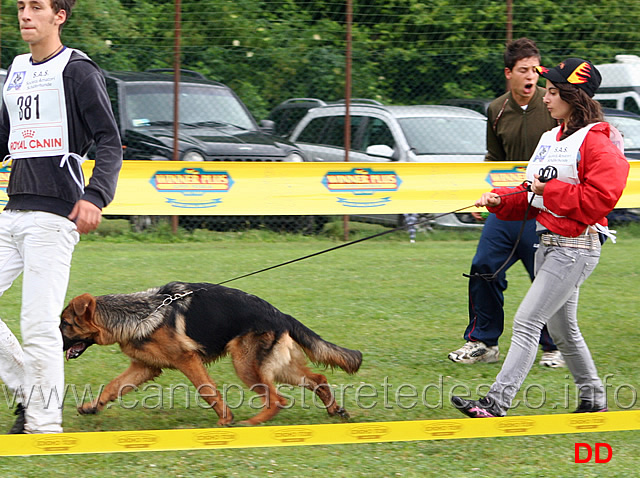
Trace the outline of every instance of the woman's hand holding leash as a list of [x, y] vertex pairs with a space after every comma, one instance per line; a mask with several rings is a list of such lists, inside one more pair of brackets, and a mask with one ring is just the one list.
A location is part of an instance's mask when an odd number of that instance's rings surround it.
[[530, 191], [537, 195], [542, 196], [543, 194], [546, 183], [549, 179], [553, 179], [553, 176], [551, 177], [542, 176], [538, 174], [534, 174], [534, 178], [533, 182], [526, 181], [524, 184], [527, 189], [501, 195], [493, 192], [489, 192], [483, 193], [481, 197], [473, 204], [477, 207], [495, 207], [501, 205], [501, 198], [507, 196], [514, 194], [518, 194], [522, 192]]
[[543, 193], [546, 183], [547, 182], [549, 178], [542, 177], [538, 174], [534, 174], [534, 180], [531, 185], [531, 191], [535, 194], [541, 196], [543, 195]]
[[482, 194], [481, 198], [476, 201], [475, 204], [476, 207], [494, 207], [500, 205], [501, 201], [501, 196], [493, 192], [487, 192]]

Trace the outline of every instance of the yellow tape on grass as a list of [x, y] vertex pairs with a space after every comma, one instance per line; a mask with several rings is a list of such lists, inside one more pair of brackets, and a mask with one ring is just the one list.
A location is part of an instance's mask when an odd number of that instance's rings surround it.
[[563, 434], [574, 433], [624, 431], [640, 429], [640, 410], [602, 413], [523, 416], [483, 419], [456, 419], [289, 426], [275, 426], [174, 430], [157, 430], [69, 433], [50, 435], [0, 435], [0, 456], [13, 456], [154, 451], [293, 446], [420, 441], [473, 438]]

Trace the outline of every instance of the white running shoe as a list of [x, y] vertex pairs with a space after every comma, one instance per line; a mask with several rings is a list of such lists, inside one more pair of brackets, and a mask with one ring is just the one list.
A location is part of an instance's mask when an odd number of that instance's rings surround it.
[[565, 367], [566, 365], [561, 353], [559, 350], [553, 350], [555, 351], [543, 352], [541, 359], [539, 363], [540, 365], [552, 368], [558, 368]]
[[473, 342], [469, 341], [459, 349], [449, 353], [448, 358], [453, 361], [458, 363], [471, 364], [479, 362], [492, 363], [497, 362], [499, 358], [499, 350], [498, 346], [488, 346], [482, 342], [478, 341]]

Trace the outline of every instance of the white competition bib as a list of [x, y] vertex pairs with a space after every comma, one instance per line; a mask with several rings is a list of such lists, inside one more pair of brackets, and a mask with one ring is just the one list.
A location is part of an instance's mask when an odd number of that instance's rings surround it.
[[63, 72], [74, 49], [66, 48], [59, 54], [50, 60], [40, 64], [31, 64], [31, 54], [18, 55], [11, 66], [11, 75], [5, 83], [3, 93], [10, 120], [9, 151], [12, 159], [20, 159], [36, 157], [66, 155], [70, 153], [68, 127], [63, 78]]
[[[527, 180], [533, 182], [535, 173], [543, 177], [554, 178], [569, 184], [580, 184], [578, 175], [579, 149], [590, 129], [598, 123], [593, 123], [577, 131], [568, 137], [560, 141], [556, 139], [560, 126], [544, 133], [540, 139], [537, 147], [527, 166], [526, 175]], [[533, 196], [532, 206], [546, 210], [543, 203], [543, 197], [529, 192], [529, 200]]]

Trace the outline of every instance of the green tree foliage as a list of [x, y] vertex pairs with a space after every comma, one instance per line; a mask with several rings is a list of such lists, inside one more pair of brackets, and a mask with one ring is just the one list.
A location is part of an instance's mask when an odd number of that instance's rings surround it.
[[[120, 0], [78, 0], [71, 17], [63, 29], [62, 35], [64, 42], [87, 53], [101, 66], [116, 69], [129, 69], [135, 66], [137, 57], [142, 52], [129, 49], [130, 44], [135, 42], [138, 36], [136, 23], [121, 4]], [[1, 65], [6, 68], [17, 54], [28, 52], [28, 46], [21, 40], [18, 26], [16, 0], [2, 0], [1, 31]], [[127, 39], [127, 45], [121, 42], [122, 37]]]
[[[346, 47], [346, 2], [335, 0], [181, 0], [180, 65], [232, 86], [259, 119], [277, 103], [291, 97], [314, 97], [332, 101], [345, 96]], [[353, 4], [352, 47], [352, 96], [378, 99], [386, 103], [405, 104], [436, 103], [451, 97], [493, 97], [503, 93], [505, 85], [502, 57], [507, 31], [506, 0], [359, 0]], [[597, 63], [614, 61], [616, 53], [638, 53], [640, 44], [640, 3], [629, 0], [578, 0], [561, 5], [551, 0], [521, 0], [513, 4], [512, 38], [527, 36], [535, 40], [542, 51], [544, 64], [554, 64], [569, 56], [584, 56]], [[138, 70], [173, 67], [175, 51], [175, 4], [173, 0], [78, 0], [73, 16], [63, 31], [64, 42], [86, 52], [104, 68]], [[2, 66], [7, 66], [15, 54], [27, 51], [17, 29], [16, 0], [2, 0], [1, 46]]]

